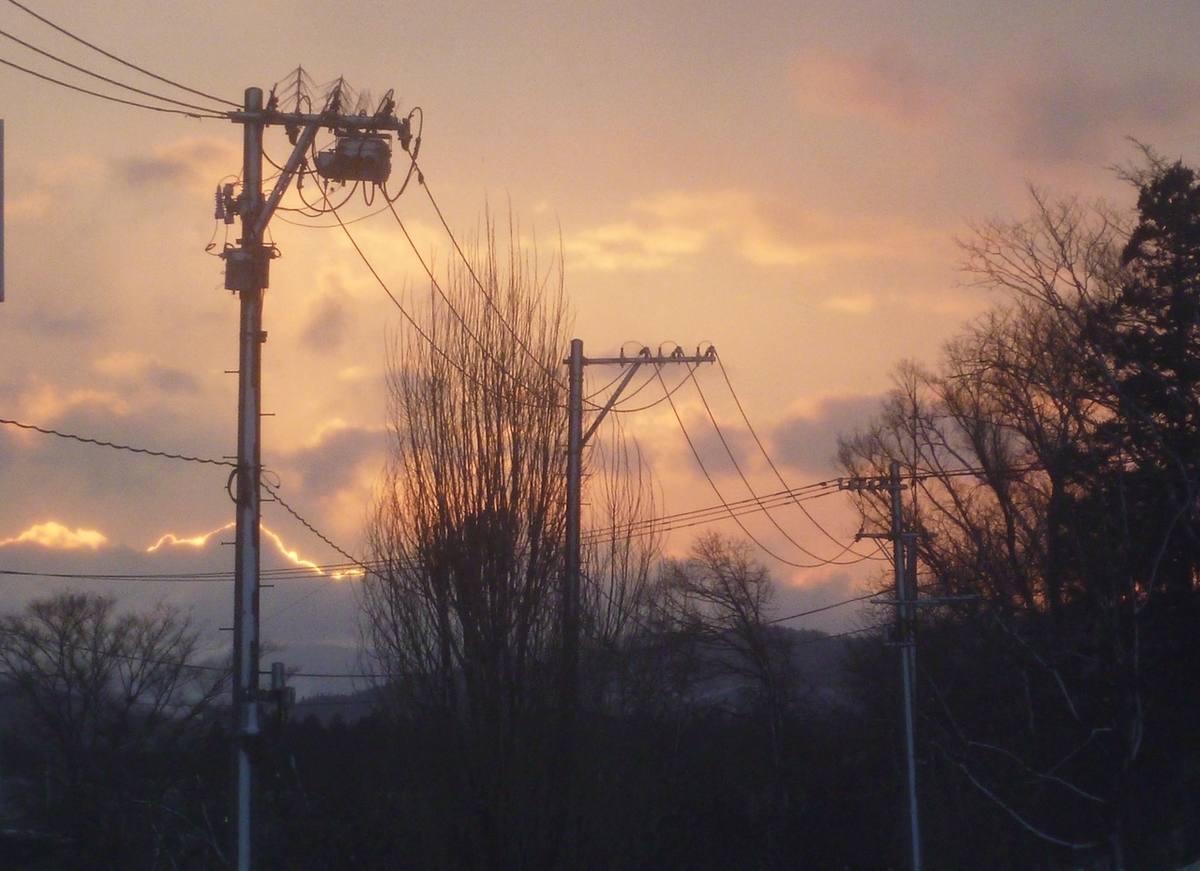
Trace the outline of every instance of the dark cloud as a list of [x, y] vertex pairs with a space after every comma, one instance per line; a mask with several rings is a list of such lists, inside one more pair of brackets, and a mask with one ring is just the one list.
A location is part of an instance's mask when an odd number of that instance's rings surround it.
[[114, 161], [114, 170], [120, 180], [133, 187], [160, 185], [179, 185], [208, 184], [214, 179], [214, 167], [228, 162], [232, 153], [228, 144], [217, 140], [195, 139], [175, 143], [158, 149], [152, 157], [135, 156], [121, 158]]
[[697, 419], [688, 424], [688, 432], [691, 442], [707, 471], [714, 476], [737, 475], [734, 463], [744, 472], [749, 472], [758, 449], [751, 434], [744, 429], [722, 425], [719, 435], [706, 416], [702, 421]]
[[317, 499], [332, 497], [355, 485], [357, 476], [363, 465], [369, 463], [378, 468], [382, 467], [385, 436], [384, 431], [353, 427], [345, 427], [327, 431], [317, 444], [305, 447], [287, 456], [284, 462], [287, 470], [298, 477], [298, 483], [285, 482], [301, 489], [306, 497]]
[[806, 107], [832, 115], [864, 118], [886, 126], [913, 129], [937, 122], [950, 95], [944, 76], [927, 65], [927, 59], [906, 43], [892, 40], [847, 55], [820, 48], [809, 52], [796, 59], [793, 72], [799, 98]]
[[812, 413], [798, 413], [776, 426], [769, 436], [771, 454], [780, 462], [794, 469], [822, 475], [837, 471], [836, 457], [838, 436], [850, 434], [856, 427], [864, 425], [879, 410], [881, 399], [877, 396], [842, 396], [822, 398]]
[[1196, 92], [1183, 81], [1148, 74], [1122, 80], [1102, 81], [1064, 65], [1010, 86], [1009, 109], [1014, 148], [1018, 157], [1053, 163], [1080, 160], [1103, 160], [1114, 142], [1124, 136], [1143, 137], [1192, 117], [1197, 109]]
[[173, 394], [185, 394], [194, 395], [200, 393], [200, 381], [189, 372], [160, 364], [155, 364], [146, 371], [146, 379], [157, 388], [165, 392]]
[[301, 334], [301, 340], [304, 345], [317, 352], [328, 353], [335, 351], [343, 345], [349, 329], [349, 320], [346, 305], [341, 299], [326, 295], [315, 306]]

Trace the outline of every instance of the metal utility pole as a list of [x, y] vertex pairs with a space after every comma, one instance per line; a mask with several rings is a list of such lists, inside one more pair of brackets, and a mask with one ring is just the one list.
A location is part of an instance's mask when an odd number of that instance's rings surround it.
[[[565, 741], [570, 742], [578, 703], [578, 682], [580, 635], [582, 454], [586, 445], [642, 365], [697, 364], [716, 361], [716, 351], [712, 346], [694, 355], [685, 355], [680, 348], [670, 354], [654, 354], [645, 346], [635, 357], [584, 358], [582, 339], [572, 339], [570, 355], [565, 362], [569, 369], [569, 382], [566, 529], [566, 551], [561, 600], [561, 618], [563, 654], [562, 695]], [[583, 429], [583, 368], [589, 365], [616, 365], [629, 367], [624, 377], [598, 412], [585, 433]]]
[[[237, 433], [233, 704], [235, 715], [234, 746], [234, 801], [233, 854], [235, 871], [251, 871], [255, 866], [255, 746], [262, 732], [260, 704], [264, 699], [259, 686], [259, 639], [261, 464], [261, 354], [267, 333], [262, 329], [263, 295], [269, 284], [269, 261], [278, 252], [263, 243], [266, 227], [292, 180], [302, 171], [318, 130], [333, 129], [337, 135], [336, 148], [316, 155], [316, 173], [336, 182], [385, 183], [391, 170], [391, 132], [397, 133], [402, 147], [408, 152], [411, 137], [408, 118], [398, 120], [389, 94], [374, 115], [340, 113], [340, 88], [335, 88], [321, 113], [279, 112], [273, 98], [265, 107], [261, 88], [246, 89], [243, 110], [229, 114], [232, 121], [243, 125], [242, 194], [234, 198], [232, 184], [217, 190], [217, 217], [231, 223], [241, 217], [241, 236], [236, 246], [229, 246], [220, 254], [226, 262], [225, 287], [240, 294], [238, 429]], [[267, 199], [263, 196], [263, 137], [266, 126], [285, 126], [294, 149]]]
[[261, 419], [261, 347], [266, 338], [262, 330], [263, 295], [267, 282], [256, 267], [266, 255], [256, 228], [262, 207], [262, 145], [264, 125], [261, 88], [248, 88], [244, 102], [242, 235], [238, 260], [227, 258], [229, 270], [236, 261], [248, 265], [240, 291], [238, 446], [236, 475], [235, 588], [234, 619], [234, 669], [233, 696], [236, 715], [235, 760], [235, 869], [249, 871], [252, 867], [252, 797], [254, 792], [252, 746], [260, 732], [258, 704], [260, 535]]
[[902, 678], [909, 821], [912, 871], [921, 871], [922, 865], [921, 857], [916, 780], [914, 703], [916, 670], [913, 625], [915, 598], [915, 573], [907, 571], [906, 541], [910, 536], [904, 532], [902, 513], [902, 485], [900, 475], [900, 463], [894, 460], [891, 464], [888, 486], [891, 496], [894, 573], [896, 588]]
[[842, 484], [843, 489], [855, 491], [887, 491], [890, 497], [891, 527], [888, 533], [859, 533], [855, 538], [890, 539], [893, 546], [893, 564], [895, 599], [886, 603], [896, 606], [897, 630], [897, 645], [901, 652], [902, 710], [907, 781], [906, 801], [909, 824], [909, 838], [912, 871], [922, 871], [922, 867], [915, 759], [915, 695], [916, 667], [913, 619], [918, 602], [916, 593], [915, 548], [909, 545], [915, 538], [915, 533], [905, 531], [903, 526], [902, 495], [905, 487], [901, 479], [901, 463], [892, 460], [887, 478], [854, 478]]

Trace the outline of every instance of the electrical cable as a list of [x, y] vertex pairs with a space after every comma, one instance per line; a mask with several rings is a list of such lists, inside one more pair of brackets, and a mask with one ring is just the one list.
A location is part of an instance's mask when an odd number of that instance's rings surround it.
[[[622, 530], [633, 536], [639, 536], [663, 533], [692, 528], [727, 519], [732, 515], [740, 517], [755, 513], [760, 510], [755, 500], [747, 499], [740, 502], [726, 503], [669, 516], [659, 519], [651, 519], [623, 525]], [[778, 505], [788, 504], [795, 498], [793, 490], [761, 498], [762, 504], [773, 505], [772, 498], [781, 500]], [[585, 541], [611, 534], [612, 529], [586, 532], [583, 536]], [[835, 483], [833, 489], [812, 494], [804, 498], [811, 499], [835, 494], [841, 492]]]
[[372, 570], [347, 551], [334, 542], [298, 513], [280, 496], [277, 488], [262, 482], [262, 486], [284, 510], [314, 535], [331, 548], [365, 573], [371, 573]]
[[[736, 392], [720, 357], [717, 357], [717, 364], [729, 391], [742, 418], [749, 432], [766, 460], [769, 467], [777, 479], [785, 489], [789, 486], [766, 450], [757, 432], [751, 423]], [[803, 513], [816, 528], [831, 541], [840, 545], [840, 541], [823, 527], [811, 514], [807, 509], [797, 503]]]
[[140, 95], [175, 105], [207, 113], [214, 111], [210, 107], [200, 106], [166, 97], [159, 94], [137, 88], [77, 65], [33, 45], [1, 29], [0, 35], [42, 56], [71, 69], [106, 83]]
[[[741, 531], [765, 553], [777, 561], [794, 568], [807, 569], [822, 567], [829, 564], [823, 561], [813, 564], [796, 562], [780, 556], [754, 536], [737, 515], [732, 510], [728, 510], [728, 505], [700, 456], [699, 452], [685, 426], [673, 400], [668, 396], [668, 401], [683, 435], [700, 469], [720, 503], [727, 508], [728, 517], [734, 521]], [[662, 386], [666, 393], [665, 381]], [[657, 373], [661, 382], [661, 373]]]
[[[403, 307], [366, 256], [338, 212], [333, 210], [339, 225], [377, 282], [405, 319], [425, 342], [454, 369], [475, 386], [485, 392], [491, 389], [450, 357], [417, 322], [413, 316]], [[507, 367], [500, 364], [489, 349], [472, 334], [477, 345], [497, 366], [499, 372], [516, 387], [510, 398], [515, 403], [528, 408], [566, 410], [566, 405], [557, 403], [530, 402], [522, 398], [522, 393], [532, 393], [536, 396], [539, 391], [517, 380]], [[431, 269], [419, 252], [406, 230], [405, 235], [414, 253], [432, 284], [444, 298], [446, 298]], [[461, 323], [461, 316], [451, 307]]]
[[[713, 427], [734, 469], [755, 502], [761, 506], [758, 496], [734, 454], [723, 431], [718, 423], [710, 405], [693, 370], [689, 375], [690, 380], [694, 383], [702, 404]], [[866, 556], [855, 553], [855, 560], [841, 560], [845, 554], [852, 551], [853, 544], [843, 545], [842, 550], [836, 557], [827, 559], [809, 550], [794, 539], [778, 522], [770, 511], [763, 506], [763, 513], [771, 523], [783, 536], [790, 543], [809, 558], [817, 560], [826, 565], [852, 565], [866, 560]]]
[[875, 597], [876, 593], [871, 592], [823, 606], [803, 611], [782, 617], [773, 618], [764, 622], [768, 625], [776, 624], [817, 614], [843, 607], [847, 605], [868, 600]]
[[125, 60], [116, 55], [106, 51], [74, 34], [35, 12], [16, 0], [7, 0], [11, 5], [15, 6], [49, 27], [92, 50], [131, 69], [158, 81], [194, 95], [237, 108], [242, 108], [240, 104], [188, 87], [161, 76]]
[[146, 104], [124, 99], [83, 88], [32, 70], [8, 60], [0, 58], [0, 64], [4, 65], [40, 79], [80, 93], [120, 104], [167, 114], [173, 114], [198, 119], [227, 119], [226, 115], [214, 112], [210, 113], [201, 113]]
[[[418, 170], [418, 184], [426, 191], [427, 197], [452, 244], [474, 282], [484, 296], [487, 303], [500, 318], [502, 322], [520, 346], [538, 366], [543, 368], [552, 379], [560, 380], [561, 376], [552, 370], [546, 368], [545, 364], [528, 346], [524, 340], [509, 323], [496, 304], [488, 290], [475, 272], [473, 267], [457, 241], [427, 183], [423, 171]], [[412, 161], [414, 168], [417, 164], [415, 156]], [[396, 220], [400, 220], [393, 209]]]
[[86, 437], [8, 419], [0, 418], [0, 424], [19, 428], [78, 442], [141, 454], [196, 463], [236, 468], [236, 463], [230, 460], [219, 460], [160, 451], [143, 448]]

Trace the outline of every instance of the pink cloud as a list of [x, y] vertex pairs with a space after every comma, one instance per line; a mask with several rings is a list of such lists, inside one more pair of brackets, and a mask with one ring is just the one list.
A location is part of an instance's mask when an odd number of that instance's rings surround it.
[[945, 86], [935, 72], [921, 63], [906, 46], [898, 42], [881, 43], [865, 55], [853, 55], [818, 49], [801, 56], [794, 62], [793, 75], [799, 100], [805, 108], [826, 114], [861, 119], [889, 127], [910, 128], [923, 127], [939, 118], [947, 96]]

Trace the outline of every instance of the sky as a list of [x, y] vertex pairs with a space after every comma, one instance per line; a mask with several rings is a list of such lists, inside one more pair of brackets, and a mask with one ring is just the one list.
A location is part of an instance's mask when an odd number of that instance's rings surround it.
[[[413, 184], [396, 207], [415, 243], [410, 247], [390, 214], [354, 204], [353, 236], [394, 294], [409, 301], [428, 287], [413, 249], [440, 270], [456, 255], [431, 203], [436, 202], [458, 239], [470, 238], [485, 211], [514, 218], [545, 264], [562, 251], [566, 289], [586, 356], [607, 356], [636, 347], [715, 346], [724, 369], [704, 367], [673, 396], [684, 431], [665, 402], [623, 418], [657, 473], [660, 510], [674, 514], [749, 497], [705, 410], [707, 404], [756, 494], [781, 490], [738, 405], [789, 487], [836, 478], [836, 437], [868, 422], [901, 359], [935, 364], [942, 344], [1001, 298], [962, 280], [958, 244], [979, 221], [1027, 215], [1030, 188], [1130, 206], [1133, 196], [1115, 168], [1137, 161], [1135, 140], [1194, 165], [1200, 114], [1200, 6], [1187, 2], [694, 2], [447, 2], [432, 4], [161, 0], [153, 4], [24, 0], [24, 6], [78, 36], [155, 74], [237, 103], [248, 86], [268, 90], [301, 66], [319, 84], [339, 77], [377, 99], [392, 89], [400, 114], [421, 107], [424, 190]], [[5, 122], [6, 301], [0, 305], [0, 419], [165, 453], [221, 460], [235, 450], [238, 308], [212, 249], [237, 236], [213, 218], [213, 189], [241, 172], [241, 128], [227, 120], [188, 118], [102, 101], [0, 66], [0, 116]], [[0, 571], [3, 609], [62, 586], [112, 593], [131, 606], [164, 601], [192, 610], [215, 651], [227, 643], [233, 594], [229, 581], [86, 580], [44, 575], [138, 575], [231, 571], [233, 510], [222, 467], [83, 443], [0, 425]], [[273, 262], [265, 309], [263, 458], [270, 478], [293, 511], [346, 552], [362, 555], [364, 522], [385, 456], [387, 344], [403, 333], [404, 319], [338, 227], [278, 214], [269, 230], [283, 257]], [[858, 528], [844, 496], [834, 492], [805, 504], [817, 523], [793, 507], [718, 528], [757, 539], [781, 587], [781, 614], [815, 608], [857, 595], [884, 564], [837, 559]], [[263, 594], [263, 633], [278, 657], [304, 672], [351, 672], [358, 661], [354, 581], [312, 572], [282, 575]], [[0, 0], [0, 58], [103, 93], [143, 101], [24, 49], [12, 36], [85, 68], [174, 99], [194, 98], [100, 56]], [[345, 558], [278, 504], [264, 505], [264, 568], [343, 563]], [[867, 617], [845, 607], [788, 624], [840, 631]], [[289, 147], [280, 130], [267, 134], [267, 154], [281, 162]], [[694, 529], [672, 533], [666, 551], [684, 553]], [[682, 431], [687, 432], [721, 495], [703, 476]], [[588, 371], [596, 390], [614, 373]]]

